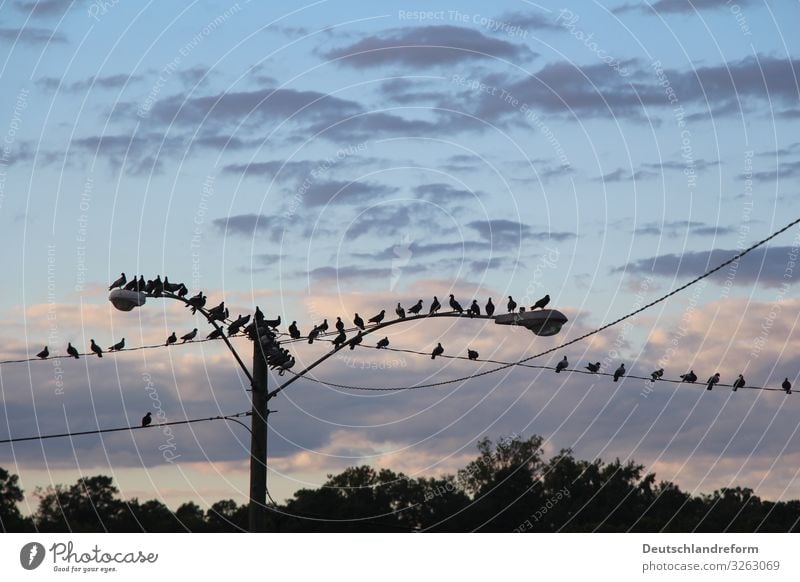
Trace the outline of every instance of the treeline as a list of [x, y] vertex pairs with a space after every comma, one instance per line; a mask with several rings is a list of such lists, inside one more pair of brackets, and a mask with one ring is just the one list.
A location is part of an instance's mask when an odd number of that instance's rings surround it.
[[[479, 456], [456, 474], [435, 478], [411, 478], [387, 469], [377, 470], [367, 466], [352, 467], [328, 479], [320, 489], [299, 489], [287, 503], [270, 507], [270, 531], [295, 532], [388, 532], [411, 531], [555, 532], [627, 531], [646, 532], [779, 532], [800, 531], [800, 501], [765, 502], [745, 488], [724, 488], [709, 495], [692, 496], [670, 482], [659, 481], [640, 464], [577, 460], [568, 449], [547, 460], [543, 455], [541, 436], [524, 439], [517, 437], [494, 443], [486, 439], [478, 444]], [[7, 532], [234, 532], [247, 530], [247, 507], [232, 500], [220, 500], [205, 511], [193, 502], [186, 502], [173, 512], [158, 500], [121, 499], [110, 477], [100, 476], [80, 479], [73, 486], [57, 486], [35, 491], [38, 507], [34, 515], [23, 516], [16, 505], [24, 499], [17, 477], [0, 468], [0, 527]]]

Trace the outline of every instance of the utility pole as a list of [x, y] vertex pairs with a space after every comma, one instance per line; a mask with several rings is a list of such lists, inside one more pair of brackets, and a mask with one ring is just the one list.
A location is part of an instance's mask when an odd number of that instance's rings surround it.
[[266, 488], [267, 470], [267, 368], [260, 331], [257, 326], [253, 341], [252, 396], [250, 480], [249, 521], [249, 532], [265, 532], [267, 528]]

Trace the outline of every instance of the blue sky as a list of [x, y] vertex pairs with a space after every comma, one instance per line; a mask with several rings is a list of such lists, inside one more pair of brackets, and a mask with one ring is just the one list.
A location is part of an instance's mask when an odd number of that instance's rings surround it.
[[[8, 359], [37, 353], [44, 343], [62, 354], [67, 342], [142, 345], [205, 325], [164, 301], [127, 315], [111, 311], [104, 289], [120, 272], [168, 275], [244, 314], [256, 305], [306, 330], [325, 317], [364, 315], [454, 293], [464, 302], [512, 295], [531, 303], [547, 291], [571, 320], [557, 340], [575, 337], [688, 280], [796, 217], [800, 169], [798, 47], [787, 25], [798, 21], [798, 4], [714, 0], [560, 4], [521, 2], [391, 2], [369, 7], [346, 3], [105, 3], [13, 0], [0, 5], [0, 141], [0, 239], [7, 278], [0, 304]], [[617, 385], [515, 369], [437, 391], [413, 391], [376, 398], [301, 381], [281, 397], [270, 441], [276, 498], [360, 461], [421, 473], [451, 471], [467, 458], [482, 435], [544, 434], [551, 452], [570, 446], [581, 456], [634, 457], [667, 479], [704, 491], [732, 483], [748, 485], [770, 498], [800, 496], [796, 475], [782, 467], [797, 466], [795, 399], [769, 393], [708, 394], [669, 387], [650, 394], [632, 380]], [[620, 336], [614, 329], [567, 352], [572, 362], [602, 360], [611, 350], [630, 367], [649, 374], [678, 336], [666, 375], [674, 377], [690, 368], [731, 381], [743, 369], [752, 385], [797, 377], [792, 277], [784, 277], [796, 231], [791, 231], [701, 288], [689, 290], [636, 319]], [[47, 363], [3, 365], [4, 435], [124, 424], [152, 409], [150, 377], [169, 420], [248, 409], [244, 386], [229, 355], [218, 346], [203, 345], [64, 363], [64, 390], [57, 391], [54, 367]], [[164, 462], [164, 435], [115, 436], [0, 449], [0, 465], [20, 474], [25, 489], [113, 470], [126, 495], [204, 502], [246, 495], [246, 433], [211, 423], [174, 431], [181, 462]], [[322, 379], [354, 385], [398, 386], [465, 375], [475, 366], [360, 350], [349, 360], [330, 361], [317, 372]], [[453, 355], [473, 345], [500, 358], [525, 357], [555, 342], [478, 323], [393, 327], [392, 346], [428, 350], [440, 340]], [[322, 346], [300, 347], [295, 355], [308, 363], [325, 350]], [[769, 333], [765, 349], [753, 350], [766, 322]]]

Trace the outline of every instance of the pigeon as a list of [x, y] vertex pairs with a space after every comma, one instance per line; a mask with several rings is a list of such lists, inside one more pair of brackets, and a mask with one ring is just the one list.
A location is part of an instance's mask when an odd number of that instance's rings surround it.
[[297, 321], [293, 321], [288, 328], [290, 336], [293, 339], [298, 339], [301, 337], [301, 333], [297, 327], [296, 322]]
[[454, 295], [450, 294], [449, 304], [452, 310], [460, 314], [464, 312], [463, 308], [457, 300], [455, 300]]
[[153, 288], [153, 295], [157, 297], [162, 295], [164, 290], [164, 286], [159, 274], [154, 281]]
[[67, 351], [68, 354], [76, 359], [79, 359], [79, 354], [77, 349], [68, 342], [68, 346]]
[[153, 280], [147, 280], [144, 290], [145, 293], [150, 294], [152, 293], [155, 287], [155, 281]]
[[96, 353], [98, 357], [102, 358], [103, 350], [97, 345], [93, 339], [91, 339], [90, 349], [95, 353]]
[[515, 312], [517, 307], [517, 303], [513, 300], [512, 296], [507, 297], [509, 300], [507, 306], [509, 314]]
[[538, 308], [544, 309], [550, 301], [550, 297], [548, 293], [544, 297], [539, 300], [531, 307], [531, 311], [532, 311]]
[[377, 315], [369, 319], [368, 322], [378, 324], [380, 324], [383, 319], [384, 319], [385, 315], [385, 310], [381, 310], [381, 312]]
[[121, 341], [108, 348], [108, 351], [119, 351], [125, 348], [125, 339], [123, 338], [122, 337]]
[[567, 368], [569, 364], [567, 357], [568, 356], [564, 356], [562, 360], [556, 365], [555, 372], [558, 373]]
[[486, 314], [491, 317], [492, 317], [495, 310], [495, 306], [492, 302], [492, 298], [489, 298], [487, 303], [485, 307]]
[[287, 370], [293, 367], [295, 363], [295, 359], [296, 358], [292, 357], [290, 359], [279, 366], [279, 370], [278, 374], [279, 376], [283, 376], [286, 370]]
[[434, 296], [433, 301], [429, 309], [429, 314], [434, 314], [438, 312], [441, 307], [441, 305], [437, 297], [438, 296]]
[[206, 339], [210, 340], [214, 340], [224, 336], [223, 329], [219, 328], [214, 330], [206, 336]]
[[164, 291], [175, 294], [174, 293], [180, 290], [183, 285], [182, 283], [173, 283], [169, 282], [168, 278], [169, 277], [165, 276], [163, 286]]
[[181, 284], [181, 286], [179, 290], [178, 291], [178, 297], [183, 298], [187, 295], [188, 295], [188, 289], [185, 285]]
[[720, 373], [718, 372], [707, 380], [707, 390], [712, 390], [713, 386], [718, 383], [719, 383], [720, 379]]
[[110, 291], [116, 288], [121, 288], [126, 284], [127, 280], [124, 271], [118, 279], [117, 279], [112, 283], [111, 284], [108, 289]]
[[691, 369], [690, 372], [686, 374], [680, 376], [681, 380], [685, 382], [692, 383], [696, 382], [697, 378], [698, 378], [696, 374]]
[[791, 394], [792, 393], [791, 386], [792, 386], [787, 377], [782, 384], [783, 389], [787, 394]]
[[187, 307], [191, 307], [192, 314], [196, 313], [197, 309], [204, 307], [207, 298], [203, 294], [201, 290], [199, 293], [187, 300], [188, 302]]
[[150, 425], [152, 422], [151, 412], [148, 412], [142, 419], [142, 427], [146, 427]]
[[745, 379], [744, 379], [742, 374], [739, 374], [737, 379], [734, 381], [733, 386], [733, 390], [734, 392], [741, 388], [745, 387]]
[[341, 332], [345, 329], [345, 325], [341, 318], [337, 316], [337, 320], [335, 324], [337, 331]]
[[38, 358], [45, 359], [49, 357], [49, 351], [47, 346], [45, 346], [44, 349], [37, 354], [36, 355]]
[[175, 332], [173, 331], [171, 335], [167, 338], [165, 346], [169, 346], [169, 345], [177, 342], [177, 337]]
[[323, 323], [318, 326], [317, 327], [319, 331], [319, 332], [323, 333], [327, 331], [329, 329], [329, 325], [328, 324], [327, 319], [324, 319]]
[[662, 376], [663, 378], [664, 371], [663, 367], [651, 373], [651, 382], [655, 382], [657, 380], [661, 379]]
[[318, 328], [314, 327], [309, 333], [308, 338], [308, 343], [312, 345], [314, 341], [320, 333]]
[[475, 360], [479, 357], [479, 353], [476, 351], [469, 349], [468, 348], [467, 352], [469, 360]]
[[[268, 320], [264, 319], [259, 320], [259, 324], [271, 328], [277, 329], [277, 327], [281, 325], [281, 316], [279, 315], [276, 319], [272, 320]], [[322, 331], [327, 331], [328, 327], [327, 320], [324, 320], [324, 330]]]
[[362, 341], [363, 340], [362, 333], [359, 331], [357, 335], [349, 342], [350, 348], [350, 350], [354, 350], [356, 345], [359, 345]]
[[601, 364], [600, 362], [592, 363], [590, 362], [585, 368], [591, 372], [596, 373], [600, 370]]
[[376, 346], [379, 349], [384, 349], [388, 347], [389, 345], [389, 341], [388, 337], [385, 337], [379, 341]]
[[146, 288], [146, 283], [143, 275], [140, 275], [136, 285], [135, 290], [140, 292], [144, 292]]
[[422, 309], [423, 304], [423, 300], [419, 299], [417, 303], [413, 306], [408, 309], [408, 312], [412, 314], [413, 315], [418, 315]]
[[347, 339], [344, 330], [341, 330], [338, 335], [334, 338], [333, 343], [334, 349], [337, 349], [345, 343]]
[[195, 328], [192, 331], [182, 336], [181, 337], [182, 343], [186, 343], [188, 341], [194, 340], [197, 334], [198, 330], [199, 329]]
[[399, 319], [404, 319], [406, 316], [405, 310], [401, 305], [399, 301], [395, 310], [396, 313]]
[[444, 349], [441, 344], [442, 343], [437, 343], [437, 347], [433, 349], [431, 356], [431, 360], [436, 358], [436, 356], [440, 356], [444, 353]]
[[220, 304], [208, 310], [208, 315], [209, 319], [216, 320], [224, 320], [225, 307], [225, 303], [223, 300]]
[[473, 300], [471, 305], [470, 306], [469, 311], [470, 317], [476, 316], [480, 316], [481, 315], [480, 308], [477, 302], [477, 300]]
[[357, 314], [359, 313], [355, 313], [354, 321], [354, 325], [360, 329], [363, 330], [365, 329], [365, 325], [363, 319]]
[[614, 382], [618, 382], [619, 378], [624, 376], [626, 372], [624, 363], [622, 363], [618, 369], [614, 372], [614, 379], [613, 377]]
[[[228, 337], [235, 335], [240, 331], [242, 326], [245, 322], [240, 314], [239, 317], [228, 326]], [[249, 315], [248, 318], [249, 320]]]
[[266, 318], [258, 305], [255, 312], [254, 319], [256, 322], [260, 322], [264, 320]]
[[136, 277], [134, 275], [134, 278], [129, 281], [123, 288], [123, 289], [129, 291], [135, 291], [138, 285], [138, 281]]

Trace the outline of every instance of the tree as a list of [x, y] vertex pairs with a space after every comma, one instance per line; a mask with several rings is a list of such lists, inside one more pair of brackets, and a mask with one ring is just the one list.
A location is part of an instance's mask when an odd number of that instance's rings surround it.
[[8, 532], [29, 531], [31, 523], [23, 517], [17, 506], [24, 498], [23, 491], [18, 484], [18, 476], [11, 474], [0, 467], [0, 529], [4, 532]]

